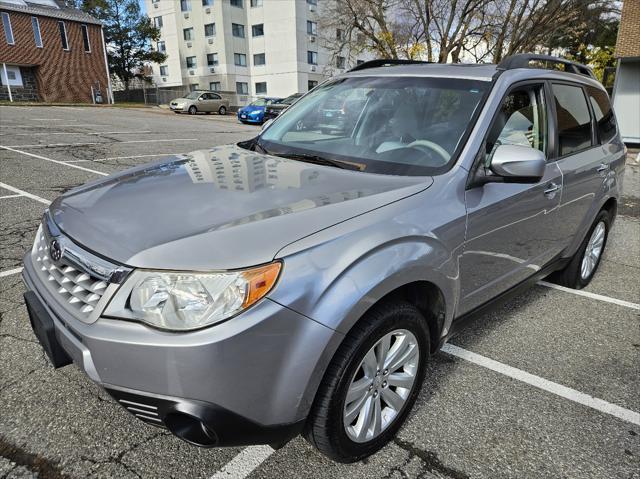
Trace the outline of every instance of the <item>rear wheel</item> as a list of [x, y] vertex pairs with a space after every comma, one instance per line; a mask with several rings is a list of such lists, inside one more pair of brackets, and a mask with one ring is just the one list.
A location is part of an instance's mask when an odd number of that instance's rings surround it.
[[220, 106], [219, 111], [218, 109], [218, 114], [221, 115], [226, 115], [227, 110], [225, 106]]
[[587, 286], [595, 274], [601, 260], [606, 244], [611, 223], [611, 219], [609, 213], [603, 210], [599, 213], [575, 255], [571, 259], [570, 263], [562, 270], [551, 276], [551, 279], [560, 284], [575, 289], [581, 289]]
[[370, 311], [357, 323], [344, 340], [327, 370], [320, 386], [303, 434], [308, 441], [326, 455], [339, 462], [356, 462], [376, 452], [392, 439], [405, 420], [413, 405], [421, 386], [429, 353], [429, 332], [424, 318], [418, 309], [407, 302], [384, 304]]
[[188, 110], [189, 114], [194, 115], [198, 114], [197, 113], [197, 108], [195, 106], [191, 106]]

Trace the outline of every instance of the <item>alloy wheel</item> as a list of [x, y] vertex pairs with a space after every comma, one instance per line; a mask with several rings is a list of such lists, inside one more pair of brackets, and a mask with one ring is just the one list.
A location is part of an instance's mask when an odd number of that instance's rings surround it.
[[415, 382], [420, 357], [419, 344], [413, 333], [404, 329], [398, 329], [386, 334], [367, 352], [354, 374], [347, 392], [343, 413], [344, 428], [349, 438], [356, 442], [367, 442], [379, 436], [396, 418], [402, 410]]
[[581, 265], [581, 277], [583, 281], [590, 277], [598, 263], [600, 256], [601, 256], [604, 244], [606, 230], [606, 226], [604, 222], [600, 221], [595, 227], [587, 244], [583, 257]]

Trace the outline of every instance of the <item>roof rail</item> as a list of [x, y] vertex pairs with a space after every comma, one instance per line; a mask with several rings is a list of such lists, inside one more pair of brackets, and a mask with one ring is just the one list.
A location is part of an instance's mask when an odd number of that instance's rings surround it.
[[414, 64], [428, 64], [433, 62], [415, 60], [397, 59], [377, 59], [373, 60], [367, 61], [356, 66], [348, 71], [351, 72], [380, 67], [387, 66], [401, 65]]
[[[560, 65], [564, 66], [564, 71], [582, 75], [592, 78], [596, 78], [591, 69], [585, 65], [565, 59], [548, 55], [532, 54], [517, 54], [506, 57], [498, 64], [497, 69], [502, 71], [520, 68], [532, 68], [531, 62], [536, 62]], [[554, 69], [544, 65], [542, 68]]]

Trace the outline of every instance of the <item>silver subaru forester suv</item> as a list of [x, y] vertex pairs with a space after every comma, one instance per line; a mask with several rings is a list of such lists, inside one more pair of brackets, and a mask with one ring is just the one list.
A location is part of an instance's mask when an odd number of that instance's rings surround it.
[[280, 446], [300, 433], [325, 454], [342, 463], [359, 460], [377, 451], [396, 434], [415, 402], [429, 359], [466, 321], [496, 302], [546, 276], [572, 289], [586, 286], [596, 271], [616, 212], [626, 154], [606, 92], [585, 66], [540, 55], [517, 55], [497, 65], [439, 65], [405, 61], [372, 61], [327, 81], [304, 96], [253, 139], [134, 168], [72, 190], [55, 200], [45, 213], [31, 252], [24, 259], [25, 298], [33, 328], [55, 368], [73, 362], [132, 414], [148, 424], [166, 428], [184, 440], [202, 447], [260, 444]]

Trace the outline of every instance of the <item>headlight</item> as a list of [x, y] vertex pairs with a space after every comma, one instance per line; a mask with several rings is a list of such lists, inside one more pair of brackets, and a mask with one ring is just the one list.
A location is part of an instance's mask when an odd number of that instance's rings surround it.
[[120, 289], [106, 309], [103, 315], [141, 321], [158, 328], [177, 331], [193, 330], [214, 324], [229, 318], [249, 307], [266, 295], [273, 288], [281, 269], [281, 262], [275, 262], [270, 264], [245, 270], [237, 271], [205, 273], [146, 271], [138, 270], [134, 272]]
[[261, 110], [253, 110], [255, 111], [251, 111], [250, 114], [252, 115], [256, 115], [261, 113]]

